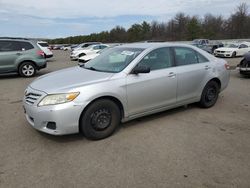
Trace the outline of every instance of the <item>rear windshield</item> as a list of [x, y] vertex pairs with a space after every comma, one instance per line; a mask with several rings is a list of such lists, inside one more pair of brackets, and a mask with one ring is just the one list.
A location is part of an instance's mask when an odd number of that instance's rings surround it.
[[48, 44], [49, 43], [38, 43], [40, 46], [45, 47], [49, 47]]

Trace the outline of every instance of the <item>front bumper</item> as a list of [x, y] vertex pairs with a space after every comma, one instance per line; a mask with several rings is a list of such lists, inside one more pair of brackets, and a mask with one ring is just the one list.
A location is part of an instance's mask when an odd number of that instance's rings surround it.
[[250, 75], [250, 67], [241, 67], [239, 66], [235, 69], [238, 69], [240, 73], [240, 74], [249, 75]]
[[222, 53], [214, 52], [214, 55], [217, 57], [232, 57], [232, 53]]
[[[29, 97], [24, 97], [23, 101], [23, 105], [26, 119], [31, 126], [37, 130], [53, 135], [63, 135], [77, 133], [79, 132], [79, 121], [81, 114], [83, 110], [86, 105], [77, 105], [74, 101], [62, 104], [46, 106], [39, 107], [38, 104], [41, 100], [43, 98], [47, 95], [46, 94], [42, 92], [38, 93], [37, 90], [31, 89], [33, 88], [28, 88], [26, 93], [32, 93], [40, 94], [40, 98], [32, 104], [27, 101]], [[50, 128], [52, 127], [48, 125], [52, 123], [56, 126], [54, 128]]]
[[45, 57], [48, 58], [52, 58], [53, 56], [53, 54], [48, 54], [47, 56], [47, 53]]

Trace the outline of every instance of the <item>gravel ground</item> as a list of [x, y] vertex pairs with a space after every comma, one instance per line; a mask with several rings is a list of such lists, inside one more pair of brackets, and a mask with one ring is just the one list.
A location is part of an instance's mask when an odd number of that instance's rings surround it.
[[[210, 188], [219, 187], [225, 188], [236, 187], [250, 187], [250, 82], [249, 78], [241, 77], [236, 70], [232, 70], [230, 83], [228, 87], [220, 96], [216, 105], [209, 109], [201, 109], [195, 105], [191, 105], [167, 111], [125, 123], [113, 136], [101, 141], [88, 141], [80, 134], [65, 136], [52, 136], [38, 132], [29, 126], [25, 119], [21, 101], [25, 88], [34, 78], [25, 79], [14, 75], [13, 76], [0, 76], [0, 187], [92, 187], [101, 188], [124, 187], [131, 188], [160, 187], [164, 188], [169, 187], [206, 187]], [[40, 75], [60, 69], [76, 65], [78, 62], [70, 62], [68, 52], [55, 51], [55, 57], [48, 62], [48, 68], [39, 72]], [[240, 59], [226, 59], [232, 67], [239, 63]]]

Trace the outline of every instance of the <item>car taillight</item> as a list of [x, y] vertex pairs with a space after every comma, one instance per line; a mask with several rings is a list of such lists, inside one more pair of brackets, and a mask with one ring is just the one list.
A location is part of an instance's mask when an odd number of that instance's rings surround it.
[[227, 63], [224, 65], [227, 70], [231, 69], [230, 68], [230, 65]]
[[38, 52], [37, 50], [37, 55], [44, 57], [45, 57], [45, 53], [41, 50], [39, 50]]

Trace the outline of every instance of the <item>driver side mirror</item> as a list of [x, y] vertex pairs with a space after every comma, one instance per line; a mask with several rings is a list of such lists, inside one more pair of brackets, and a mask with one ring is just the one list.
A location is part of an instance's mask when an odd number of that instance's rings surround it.
[[147, 66], [137, 66], [133, 69], [132, 74], [146, 73], [149, 73], [150, 72], [150, 68]]

